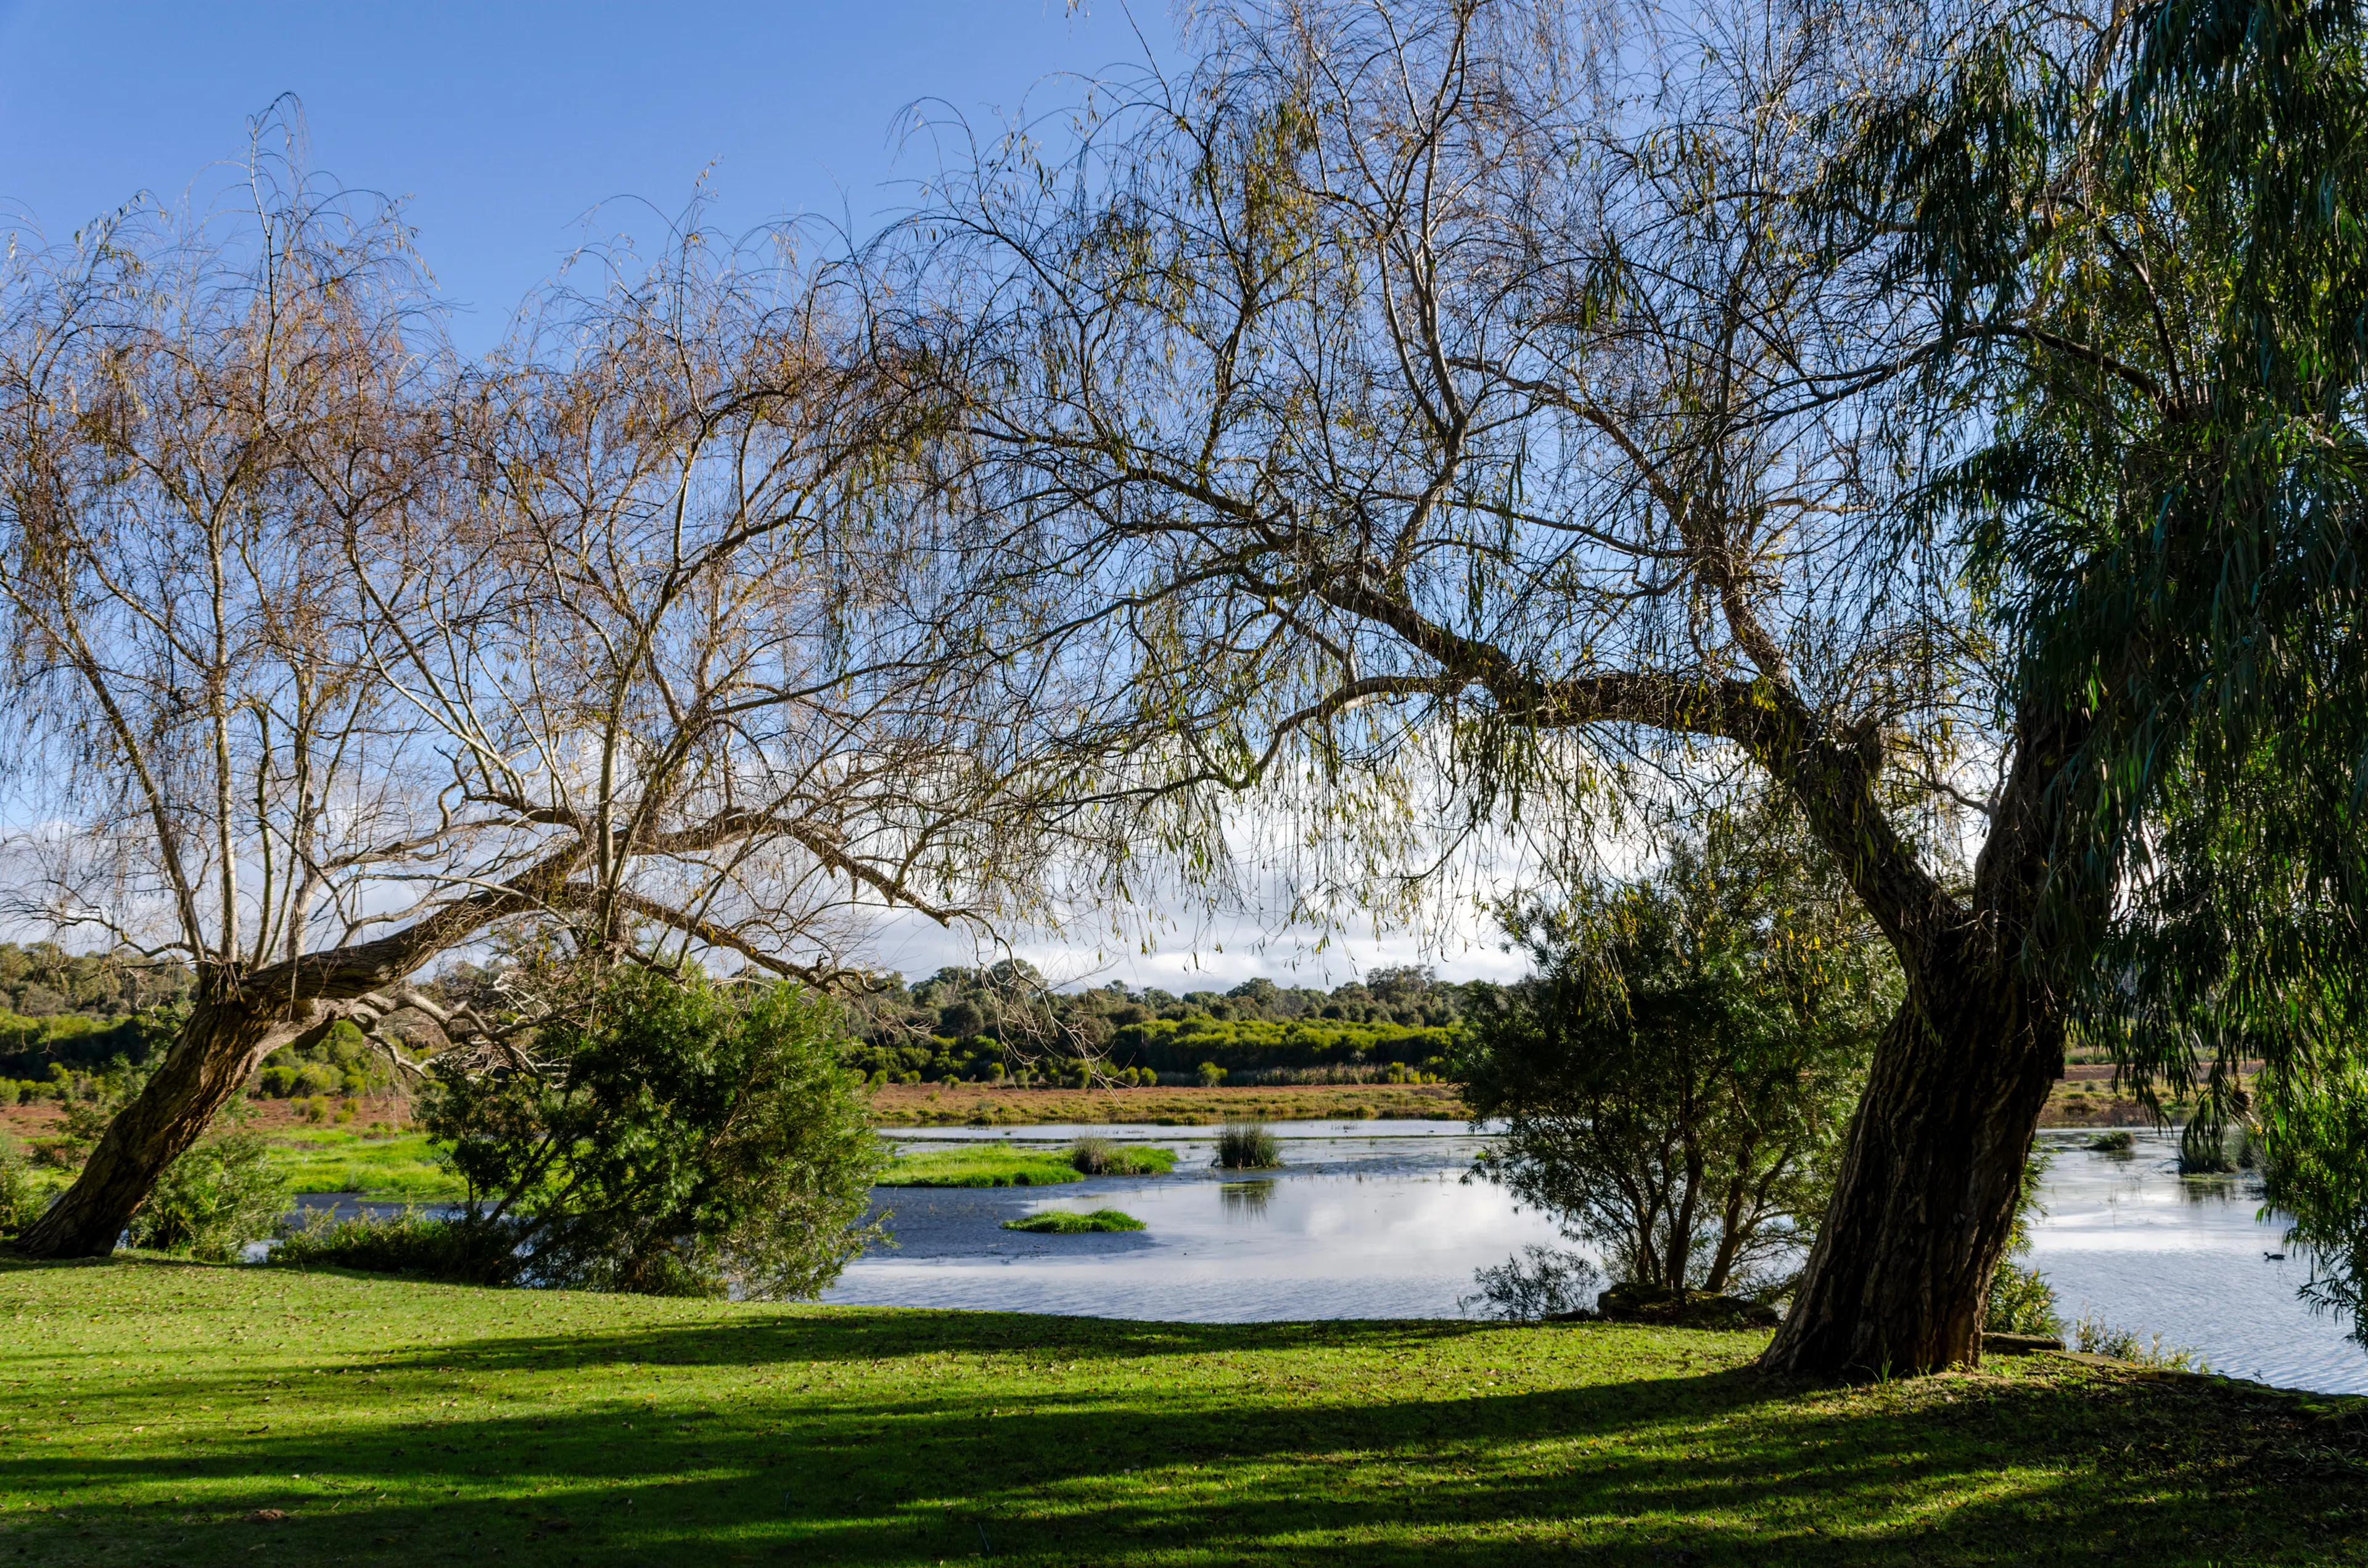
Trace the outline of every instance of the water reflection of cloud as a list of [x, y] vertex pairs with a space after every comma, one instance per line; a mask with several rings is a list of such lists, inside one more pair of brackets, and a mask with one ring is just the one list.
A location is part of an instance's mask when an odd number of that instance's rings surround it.
[[2264, 1255], [2283, 1251], [2283, 1221], [2261, 1215], [2259, 1185], [2248, 1177], [2182, 1178], [2176, 1174], [2176, 1134], [2140, 1132], [2131, 1154], [2118, 1156], [2084, 1148], [2063, 1135], [2042, 1135], [2055, 1153], [2040, 1194], [2047, 1213], [2032, 1226], [2032, 1263], [2051, 1281], [2066, 1321], [2085, 1313], [2203, 1352], [2214, 1370], [2293, 1386], [2368, 1393], [2368, 1359], [2347, 1337], [2343, 1320], [2316, 1315], [2295, 1296], [2307, 1265]]

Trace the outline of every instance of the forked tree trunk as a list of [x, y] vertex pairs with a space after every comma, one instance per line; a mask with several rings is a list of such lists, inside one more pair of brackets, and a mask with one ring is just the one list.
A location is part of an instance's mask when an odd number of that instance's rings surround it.
[[1964, 944], [1951, 943], [1930, 956], [1878, 1046], [1839, 1168], [1837, 1187], [1792, 1306], [1760, 1363], [1770, 1370], [1914, 1374], [1977, 1361], [1989, 1280], [2009, 1241], [2024, 1162], [2051, 1085], [2063, 1068], [2063, 1036], [2059, 1019], [2009, 962], [1968, 961]]
[[[2070, 710], [2035, 705], [2018, 717], [2016, 740], [1967, 897], [1960, 903], [1921, 874], [1882, 875], [1905, 860], [1868, 794], [1825, 814], [1828, 846], [1858, 869], [1861, 897], [1888, 922], [1907, 984], [1907, 996], [1880, 1040], [1845, 1145], [1835, 1190], [1792, 1303], [1759, 1364], [1770, 1370], [1802, 1373], [1920, 1373], [1978, 1361], [1989, 1283], [2011, 1237], [2024, 1164], [2052, 1084], [2064, 1069], [2064, 1026], [2060, 1007], [2030, 949], [2056, 854], [2061, 772], [2087, 733], [2085, 719]], [[2056, 915], [2098, 915], [2077, 885]], [[1872, 843], [1892, 858], [1860, 852]]]
[[43, 1258], [90, 1257], [108, 1256], [165, 1170], [203, 1135], [215, 1115], [238, 1092], [268, 1047], [286, 1032], [274, 1017], [246, 1002], [235, 999], [199, 1002], [158, 1069], [135, 1098], [114, 1119], [75, 1181], [15, 1244], [18, 1251]]

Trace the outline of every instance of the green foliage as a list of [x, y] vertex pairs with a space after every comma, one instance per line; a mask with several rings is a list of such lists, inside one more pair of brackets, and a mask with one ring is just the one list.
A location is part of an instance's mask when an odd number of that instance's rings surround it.
[[2291, 0], [2166, 0], [2063, 56], [2064, 36], [2032, 14], [1951, 58], [1935, 79], [1870, 113], [1832, 210], [1843, 229], [1870, 221], [1899, 243], [1900, 278], [1930, 288], [1942, 338], [1926, 360], [1925, 416], [1952, 422], [1978, 408], [1973, 440], [1929, 490], [1925, 520], [1955, 528], [1971, 553], [1973, 601], [2014, 666], [2006, 709], [2040, 719], [2060, 835], [2029, 953], [2071, 1000], [2083, 1036], [2109, 1050], [2142, 1102], [2192, 1105], [2181, 1161], [2198, 1170], [2228, 1165], [2222, 1131], [2253, 1115], [2317, 1267], [2312, 1299], [2356, 1312], [2362, 1288], [2339, 1279], [2368, 1264], [2355, 1156], [2313, 1140], [2356, 1132], [2368, 1031], [2368, 599], [2361, 592], [2368, 535], [2368, 33], [2360, 6]]
[[1486, 983], [1442, 983], [1423, 969], [1383, 969], [1328, 992], [1257, 979], [1225, 990], [1175, 994], [1115, 986], [1074, 993], [1052, 993], [1029, 965], [1008, 961], [985, 970], [950, 968], [907, 989], [900, 983], [856, 1002], [861, 1039], [849, 1046], [848, 1061], [878, 1082], [994, 1081], [1078, 1085], [1092, 1079], [1128, 1085], [1201, 1079], [1205, 1082], [1435, 1081], [1459, 1024]]
[[1002, 1229], [1030, 1233], [1064, 1234], [1144, 1231], [1145, 1227], [1143, 1221], [1114, 1209], [1103, 1209], [1087, 1212], [1052, 1211], [1004, 1221]]
[[408, 1208], [395, 1216], [359, 1215], [338, 1220], [324, 1210], [313, 1210], [302, 1224], [283, 1228], [279, 1246], [268, 1256], [271, 1265], [295, 1267], [327, 1267], [481, 1285], [506, 1285], [515, 1281], [522, 1267], [507, 1228], [461, 1219], [433, 1218]]
[[1991, 1277], [1985, 1323], [1985, 1333], [2052, 1336], [2061, 1334], [2062, 1325], [2054, 1291], [2044, 1278], [2024, 1261], [2032, 1249], [2028, 1231], [2029, 1221], [2045, 1213], [2038, 1199], [2044, 1175], [2053, 1156], [2035, 1143], [2026, 1156], [2009, 1244]]
[[11, 1235], [32, 1222], [47, 1207], [49, 1190], [31, 1168], [21, 1142], [4, 1132], [0, 1132], [0, 1239]]
[[538, 1283], [618, 1291], [792, 1299], [822, 1290], [876, 1232], [860, 1221], [886, 1153], [871, 1132], [858, 1078], [839, 1063], [844, 1030], [836, 1008], [794, 986], [780, 985], [744, 999], [695, 974], [678, 982], [653, 971], [629, 969], [614, 977], [581, 1020], [543, 1028], [533, 1044], [548, 1073], [439, 1074], [424, 1118], [428, 1133], [450, 1145], [452, 1165], [467, 1186], [469, 1223], [507, 1227], [525, 1257], [523, 1277]]
[[2001, 1260], [1993, 1274], [1984, 1327], [1986, 1333], [2044, 1336], [2060, 1335], [2062, 1324], [2054, 1291], [2043, 1275], [2012, 1257]]
[[1215, 1146], [1215, 1165], [1226, 1169], [1265, 1169], [1281, 1167], [1280, 1142], [1269, 1129], [1259, 1122], [1228, 1122], [1221, 1129]]
[[2349, 1317], [2353, 1338], [2368, 1347], [2368, 1063], [2328, 1062], [2307, 1093], [2288, 1093], [2271, 1101], [2265, 1142], [2269, 1155], [2262, 1170], [2267, 1204], [2286, 1217], [2288, 1246], [2305, 1251], [2312, 1267], [2302, 1294], [2315, 1308]]
[[1477, 1169], [1561, 1220], [1568, 1233], [1599, 1248], [1621, 1278], [1680, 1290], [1773, 1289], [1823, 1212], [1842, 1134], [1865, 1062], [1896, 1000], [1897, 983], [1889, 950], [1829, 869], [1778, 812], [1713, 819], [1701, 838], [1676, 842], [1661, 869], [1644, 881], [1583, 889], [1568, 907], [1508, 915], [1508, 928], [1528, 949], [1538, 971], [1474, 1019], [1457, 1065], [1474, 1121], [1502, 1119], [1507, 1130]]
[[177, 963], [158, 964], [131, 953], [70, 953], [50, 942], [0, 944], [0, 1076], [39, 1085], [49, 1081], [51, 1067], [63, 1067], [68, 1074], [85, 1073], [118, 1056], [136, 1064], [148, 1062], [171, 1039], [187, 1009], [189, 972]]
[[2143, 1335], [2140, 1332], [2112, 1324], [2099, 1318], [2084, 1314], [2072, 1324], [2071, 1348], [2080, 1353], [2104, 1356], [2166, 1370], [2203, 1373], [2210, 1369], [2201, 1355], [2191, 1348], [2166, 1346], [2162, 1335]]
[[292, 1098], [359, 1096], [385, 1089], [391, 1083], [391, 1069], [357, 1028], [342, 1020], [321, 1040], [309, 1048], [284, 1047], [271, 1054], [256, 1073], [256, 1090], [266, 1097]]
[[145, 1205], [134, 1215], [128, 1231], [135, 1245], [220, 1262], [235, 1258], [244, 1244], [271, 1235], [288, 1205], [289, 1187], [285, 1176], [274, 1165], [264, 1137], [251, 1130], [234, 1129], [202, 1138], [165, 1170]]
[[94, 1074], [70, 1074], [60, 1065], [51, 1066], [65, 1108], [53, 1135], [39, 1145], [39, 1157], [46, 1164], [62, 1168], [78, 1168], [103, 1136], [120, 1110], [141, 1092], [150, 1069], [119, 1055]]

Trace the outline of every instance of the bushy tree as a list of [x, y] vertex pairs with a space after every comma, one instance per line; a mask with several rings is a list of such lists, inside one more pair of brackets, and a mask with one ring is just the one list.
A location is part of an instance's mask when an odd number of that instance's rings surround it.
[[1475, 1017], [1457, 1066], [1473, 1118], [1507, 1124], [1479, 1168], [1521, 1199], [1560, 1217], [1571, 1237], [1597, 1247], [1621, 1277], [1676, 1290], [1776, 1290], [1825, 1207], [1844, 1129], [1883, 1023], [1896, 1004], [1897, 973], [1877, 932], [1854, 909], [1845, 887], [1780, 812], [1713, 819], [1699, 837], [1680, 838], [1651, 876], [1582, 890], [1564, 907], [1536, 908], [1510, 916], [1508, 927], [1536, 962], [1536, 971]]
[[245, 1243], [270, 1235], [288, 1207], [290, 1187], [287, 1175], [274, 1167], [262, 1134], [234, 1126], [200, 1140], [168, 1165], [128, 1229], [133, 1244], [172, 1252], [185, 1252], [209, 1262], [235, 1259]]
[[12, 1235], [37, 1218], [45, 1199], [20, 1143], [13, 1137], [0, 1131], [0, 1238]]
[[844, 1028], [837, 1008], [810, 992], [786, 983], [750, 993], [690, 974], [630, 969], [614, 976], [583, 1017], [545, 1027], [516, 1064], [491, 1072], [442, 1071], [427, 1102], [424, 1122], [432, 1136], [447, 1142], [470, 1195], [460, 1224], [487, 1238], [476, 1254], [492, 1272], [509, 1271], [538, 1283], [656, 1294], [723, 1295], [770, 1300], [809, 1297], [825, 1288], [873, 1233], [861, 1220], [885, 1153], [871, 1131], [859, 1076], [839, 1064]]

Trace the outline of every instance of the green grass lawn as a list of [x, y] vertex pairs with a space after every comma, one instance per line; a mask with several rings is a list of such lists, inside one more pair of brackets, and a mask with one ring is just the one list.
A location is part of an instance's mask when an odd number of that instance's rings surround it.
[[[994, 1187], [1057, 1185], [1083, 1180], [1065, 1148], [1012, 1148], [998, 1146], [964, 1145], [909, 1152], [900, 1156], [882, 1177], [880, 1185], [916, 1187]], [[1133, 1167], [1111, 1174], [1138, 1175], [1165, 1174], [1172, 1169], [1177, 1155], [1171, 1150], [1128, 1143], [1113, 1145], [1113, 1152]]]
[[1748, 1369], [1759, 1337], [1591, 1324], [1520, 1329], [1440, 1323], [1194, 1325], [479, 1290], [344, 1275], [130, 1258], [84, 1266], [0, 1266], [0, 1564], [528, 1564], [931, 1563], [978, 1559], [1038, 1565], [1622, 1563], [1625, 1564], [2354, 1563], [2368, 1561], [2368, 1477], [2358, 1424], [2246, 1386], [2033, 1358], [1985, 1370], [1861, 1386], [1796, 1385]]
[[376, 1199], [424, 1201], [459, 1199], [463, 1194], [462, 1183], [447, 1168], [436, 1163], [429, 1139], [418, 1132], [375, 1138], [337, 1128], [274, 1130], [269, 1135], [272, 1162], [290, 1176], [292, 1191], [351, 1193]]

